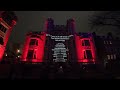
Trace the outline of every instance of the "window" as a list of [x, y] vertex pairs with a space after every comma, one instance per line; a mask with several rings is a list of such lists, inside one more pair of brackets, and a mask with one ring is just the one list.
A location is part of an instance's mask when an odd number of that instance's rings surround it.
[[33, 57], [34, 50], [29, 50], [28, 53], [27, 57], [28, 59], [32, 59]]
[[5, 33], [7, 29], [2, 25], [0, 23], [0, 30]]
[[31, 39], [30, 44], [31, 45], [35, 45], [36, 39]]
[[82, 46], [90, 46], [90, 44], [89, 40], [86, 40], [82, 41]]
[[87, 59], [92, 59], [92, 55], [91, 50], [86, 50]]
[[111, 40], [110, 42], [109, 40], [110, 44], [112, 44]]
[[116, 55], [114, 53], [114, 59], [116, 59]]
[[38, 40], [36, 40], [36, 44], [38, 47]]
[[108, 61], [110, 59], [110, 55], [107, 55]]
[[82, 46], [84, 46], [84, 41], [82, 39]]
[[92, 55], [91, 50], [88, 50], [84, 51], [84, 59], [92, 59]]
[[3, 27], [0, 23], [0, 29]]
[[105, 40], [104, 43], [105, 44], [106, 44]]
[[34, 39], [31, 39], [30, 44], [31, 45], [38, 45], [38, 40]]
[[36, 59], [36, 54], [34, 52], [34, 57], [32, 58]]
[[0, 37], [0, 44], [3, 45], [4, 44], [3, 39], [4, 38]]
[[88, 58], [86, 56], [85, 50], [84, 52], [84, 59]]
[[90, 46], [89, 40], [84, 40], [85, 44], [85, 46]]

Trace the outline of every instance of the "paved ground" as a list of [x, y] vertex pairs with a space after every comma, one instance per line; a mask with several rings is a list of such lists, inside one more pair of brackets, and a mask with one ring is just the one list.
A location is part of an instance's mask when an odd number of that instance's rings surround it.
[[25, 64], [0, 64], [0, 78], [5, 79], [120, 79], [120, 74], [113, 72], [115, 73], [109, 72], [111, 71], [107, 71], [103, 70], [105, 71], [94, 70], [90, 69], [92, 70], [84, 70], [80, 68], [77, 67], [73, 68], [68, 67], [70, 68], [60, 69], [56, 69], [58, 68], [53, 66], [53, 67], [42, 65], [33, 65], [27, 64], [29, 65]]

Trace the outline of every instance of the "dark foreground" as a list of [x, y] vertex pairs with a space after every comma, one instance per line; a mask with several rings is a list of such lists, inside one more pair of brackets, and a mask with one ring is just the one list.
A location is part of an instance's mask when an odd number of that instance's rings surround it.
[[117, 70], [108, 70], [100, 67], [94, 66], [89, 66], [89, 67], [77, 65], [78, 64], [65, 65], [67, 64], [63, 65], [57, 65], [59, 64], [54, 65], [50, 64], [45, 64], [41, 63], [43, 64], [0, 64], [0, 79], [119, 79], [120, 74], [119, 73], [120, 70], [117, 71]]

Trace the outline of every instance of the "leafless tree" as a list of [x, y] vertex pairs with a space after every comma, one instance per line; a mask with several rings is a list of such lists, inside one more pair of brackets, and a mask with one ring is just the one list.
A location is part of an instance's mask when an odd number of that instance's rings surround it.
[[107, 26], [111, 26], [116, 27], [118, 31], [117, 31], [116, 35], [117, 33], [119, 36], [120, 32], [119, 30], [120, 28], [120, 11], [103, 11], [95, 13], [91, 16], [90, 15], [89, 21], [90, 23], [88, 24], [91, 24], [91, 29], [92, 31], [94, 28], [95, 31], [99, 30], [100, 27]]

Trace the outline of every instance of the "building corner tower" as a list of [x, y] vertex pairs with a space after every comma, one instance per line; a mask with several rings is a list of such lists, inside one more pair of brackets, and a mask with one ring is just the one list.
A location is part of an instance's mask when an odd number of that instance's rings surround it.
[[14, 12], [10, 11], [0, 11], [0, 61], [2, 61], [2, 59], [7, 43], [9, 38], [12, 30], [14, 29], [12, 28], [16, 25], [17, 19], [17, 17]]

